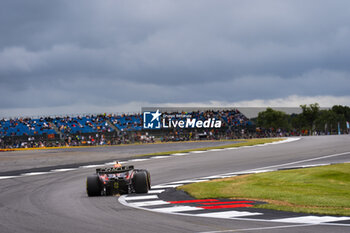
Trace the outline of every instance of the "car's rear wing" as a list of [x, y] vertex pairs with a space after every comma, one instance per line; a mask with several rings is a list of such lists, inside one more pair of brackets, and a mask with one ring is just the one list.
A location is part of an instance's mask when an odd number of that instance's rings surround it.
[[101, 174], [112, 174], [126, 172], [134, 169], [134, 166], [132, 165], [128, 166], [124, 166], [117, 168], [112, 167], [108, 168], [100, 168], [96, 169], [96, 173]]

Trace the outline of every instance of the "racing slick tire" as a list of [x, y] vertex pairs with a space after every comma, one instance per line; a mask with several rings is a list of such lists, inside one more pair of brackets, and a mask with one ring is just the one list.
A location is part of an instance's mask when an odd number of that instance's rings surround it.
[[86, 186], [87, 193], [89, 197], [94, 196], [101, 196], [101, 183], [98, 176], [94, 175], [95, 176], [89, 176], [87, 177]]
[[148, 170], [144, 169], [140, 169], [140, 171], [144, 172], [146, 175], [147, 176], [148, 190], [151, 190], [151, 179], [150, 172]]
[[148, 189], [149, 190], [151, 190], [151, 179], [150, 172], [146, 170], [147, 177]]
[[134, 188], [136, 193], [147, 193], [149, 188], [147, 176], [146, 172], [138, 172], [136, 173], [135, 173], [133, 178]]

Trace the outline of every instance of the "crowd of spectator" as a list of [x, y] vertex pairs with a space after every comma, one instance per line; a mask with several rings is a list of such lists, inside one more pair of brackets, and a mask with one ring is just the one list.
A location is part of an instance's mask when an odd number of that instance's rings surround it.
[[6, 149], [27, 148], [32, 148], [55, 147], [63, 147], [86, 146], [95, 146], [114, 145], [135, 143], [138, 142], [142, 143], [151, 142], [155, 142], [152, 140], [141, 140], [141, 137], [134, 135], [115, 135], [113, 134], [109, 135], [102, 133], [96, 133], [98, 134], [76, 135], [71, 135], [67, 136], [63, 139], [59, 140], [37, 140], [33, 137], [23, 138], [12, 138], [12, 140], [5, 140], [4, 138], [0, 138], [0, 148]]
[[[28, 118], [4, 119], [0, 120], [0, 148], [21, 148], [42, 147], [65, 146], [98, 145], [105, 145], [124, 144], [134, 142], [144, 142], [142, 143], [154, 142], [154, 136], [148, 136], [148, 132], [143, 133], [142, 128], [143, 123], [142, 114], [101, 114], [97, 115], [73, 116], [56, 117]], [[237, 134], [237, 128], [246, 127], [253, 124], [245, 116], [236, 109], [231, 110], [213, 111], [199, 111], [187, 113], [182, 113], [181, 115], [187, 114], [199, 120], [205, 120], [209, 118], [214, 118], [222, 121], [222, 129], [203, 129], [199, 131], [177, 129], [173, 129], [166, 131], [162, 131], [161, 141], [179, 141], [205, 139], [233, 138], [243, 136], [240, 130]], [[175, 115], [180, 113], [163, 113], [169, 115]]]
[[141, 114], [125, 115], [127, 114], [119, 115], [112, 114], [108, 116], [111, 121], [115, 127], [116, 126], [120, 131], [138, 131], [142, 130], [142, 116]]
[[86, 116], [70, 117], [69, 116], [61, 118], [58, 117], [52, 120], [53, 123], [61, 133], [68, 134], [94, 133], [99, 132], [97, 133], [113, 132], [114, 130], [110, 125], [107, 117], [103, 115], [99, 115], [95, 116], [93, 115], [89, 116], [90, 115]]
[[30, 119], [32, 118], [19, 118], [15, 119], [12, 119], [8, 120], [4, 119], [0, 120], [0, 135], [1, 137], [8, 136], [20, 136], [27, 135], [25, 136], [33, 135], [50, 134], [54, 134], [56, 133], [52, 125], [48, 120], [48, 118]]

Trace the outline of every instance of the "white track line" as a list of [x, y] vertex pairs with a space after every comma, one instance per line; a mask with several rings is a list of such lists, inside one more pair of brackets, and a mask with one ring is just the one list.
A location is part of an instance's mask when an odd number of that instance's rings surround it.
[[198, 154], [199, 153], [203, 153], [208, 152], [204, 150], [202, 151], [191, 151], [190, 153]]
[[311, 167], [322, 166], [331, 165], [329, 163], [327, 164], [318, 164], [308, 165], [304, 165], [300, 167], [306, 168]]
[[265, 227], [255, 228], [237, 229], [227, 230], [215, 231], [199, 232], [200, 233], [216, 233], [233, 232], [238, 232], [255, 231], [259, 231], [276, 229], [291, 228], [302, 227], [309, 226], [313, 226], [316, 224], [301, 224], [299, 225], [285, 225], [281, 226]]
[[150, 190], [149, 189], [148, 194], [154, 194], [161, 193], [165, 191], [165, 189], [160, 189], [156, 190]]
[[163, 155], [165, 156], [154, 156], [149, 158], [152, 159], [159, 159], [168, 158], [172, 156], [167, 156]]
[[142, 207], [147, 206], [163, 205], [167, 205], [171, 204], [171, 203], [161, 200], [156, 200], [152, 201], [139, 202], [131, 203], [136, 206]]
[[[87, 165], [85, 166], [81, 166], [78, 168], [84, 168], [82, 169], [87, 168], [92, 168], [102, 166], [100, 165]], [[113, 164], [114, 164], [114, 163], [113, 162]], [[105, 164], [104, 163], [104, 165], [105, 165]]]
[[76, 170], [79, 168], [68, 168], [66, 169], [56, 169], [50, 171], [52, 172], [63, 172]]
[[170, 155], [174, 156], [181, 156], [189, 154], [187, 153], [175, 153]]
[[127, 196], [126, 195], [125, 200], [129, 201], [133, 200], [131, 201], [139, 200], [154, 199], [158, 199], [158, 196], [156, 195], [145, 195], [141, 196]]
[[21, 176], [0, 176], [0, 180], [3, 179], [10, 179], [19, 177]]
[[194, 216], [202, 217], [219, 218], [223, 218], [227, 219], [239, 217], [252, 216], [258, 215], [262, 215], [262, 213], [253, 212], [241, 211], [225, 211], [221, 212], [217, 212], [209, 213], [197, 214]]
[[201, 180], [197, 179], [194, 179], [190, 180], [186, 180], [171, 182], [167, 184], [182, 184], [180, 185], [190, 183], [195, 183], [205, 181], [209, 181], [209, 179], [199, 179]]
[[143, 159], [135, 159], [129, 160], [126, 162], [137, 162], [150, 160], [147, 158]]
[[216, 175], [200, 178], [198, 179], [218, 179], [232, 177], [237, 176], [233, 174], [231, 175], [232, 174], [229, 174], [225, 175]]
[[30, 173], [25, 173], [20, 175], [23, 176], [32, 176], [39, 175], [48, 174], [52, 172], [32, 172]]
[[285, 166], [301, 163], [313, 161], [328, 158], [330, 158], [343, 155], [350, 154], [350, 151], [346, 152], [340, 153], [328, 155], [314, 158], [302, 160], [282, 164], [269, 166], [258, 168], [253, 169], [244, 171], [245, 172], [253, 171], [257, 170], [273, 168]]
[[[216, 151], [217, 152], [221, 151], [237, 149], [244, 148], [251, 148], [257, 146], [263, 146], [275, 144], [285, 143], [295, 141], [300, 139], [302, 138], [284, 138], [284, 140], [277, 142], [268, 143], [252, 146], [234, 147], [222, 149], [214, 149], [203, 151], [194, 151], [187, 153], [176, 153], [169, 155], [160, 156], [156, 156], [148, 158], [140, 159], [133, 159], [125, 161], [121, 161], [122, 164], [126, 164], [131, 162], [135, 162], [146, 161], [152, 159], [168, 158], [176, 156], [181, 156], [191, 154], [203, 153], [208, 152], [212, 152]], [[40, 175], [57, 172], [73, 171], [79, 169], [91, 168], [109, 165], [113, 165], [115, 163], [113, 162], [107, 162], [109, 163], [80, 166], [75, 168], [61, 169], [55, 169], [41, 174], [37, 173], [34, 175]], [[30, 176], [34, 174], [29, 173], [25, 173], [20, 175], [14, 176], [0, 176], [0, 180]], [[220, 177], [223, 178], [225, 177]]]
[[153, 211], [165, 213], [171, 213], [182, 212], [198, 210], [202, 210], [202, 208], [189, 206], [172, 206], [174, 207], [169, 207], [153, 209]]
[[[346, 152], [328, 155], [314, 158], [303, 160], [296, 161], [288, 163], [263, 167], [251, 169], [237, 172], [229, 173], [222, 174], [204, 177], [196, 178], [197, 179], [208, 179], [232, 177], [236, 175], [249, 174], [254, 173], [267, 172], [277, 170], [275, 169], [269, 169], [271, 168], [275, 168], [282, 167], [290, 165], [302, 163], [307, 162], [324, 159], [326, 158], [330, 158], [343, 155], [350, 154], [350, 150], [349, 152]], [[296, 168], [301, 168], [302, 166], [298, 167], [293, 167]], [[307, 166], [313, 166], [311, 165], [304, 165]], [[294, 168], [292, 167], [291, 167], [289, 168]]]
[[267, 169], [265, 170], [251, 171], [251, 173], [261, 173], [275, 171], [271, 169]]
[[[102, 165], [114, 165], [115, 163], [115, 161], [111, 162], [105, 163]], [[121, 161], [121, 163], [122, 163], [122, 162]]]
[[152, 189], [159, 189], [170, 188], [174, 188], [182, 185], [180, 184], [163, 184], [165, 185], [160, 185], [152, 186]]
[[300, 217], [276, 219], [270, 221], [277, 222], [298, 223], [304, 223], [317, 224], [329, 222], [340, 221], [350, 220], [350, 217], [343, 217], [325, 216], [302, 216]]

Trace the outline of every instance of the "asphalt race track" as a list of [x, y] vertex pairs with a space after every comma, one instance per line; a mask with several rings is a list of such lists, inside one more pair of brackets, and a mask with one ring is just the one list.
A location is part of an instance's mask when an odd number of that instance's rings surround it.
[[[86, 176], [94, 172], [94, 168], [82, 168], [76, 170], [42, 175], [24, 176], [0, 180], [0, 232], [4, 233], [27, 232], [72, 232], [76, 233], [103, 232], [168, 232], [252, 232], [350, 232], [350, 226], [345, 224], [341, 225], [321, 224], [299, 224], [262, 221], [251, 221], [184, 216], [153, 212], [127, 207], [118, 202], [118, 197], [104, 197], [88, 198], [85, 191]], [[133, 162], [137, 168], [147, 168], [152, 174], [152, 186], [182, 180], [233, 172], [270, 167], [278, 168], [290, 165], [298, 165], [317, 164], [333, 162], [350, 162], [350, 136], [321, 136], [319, 137], [305, 137], [300, 140], [288, 143], [232, 150], [216, 151], [155, 159]], [[322, 156], [322, 159], [314, 159]]]

